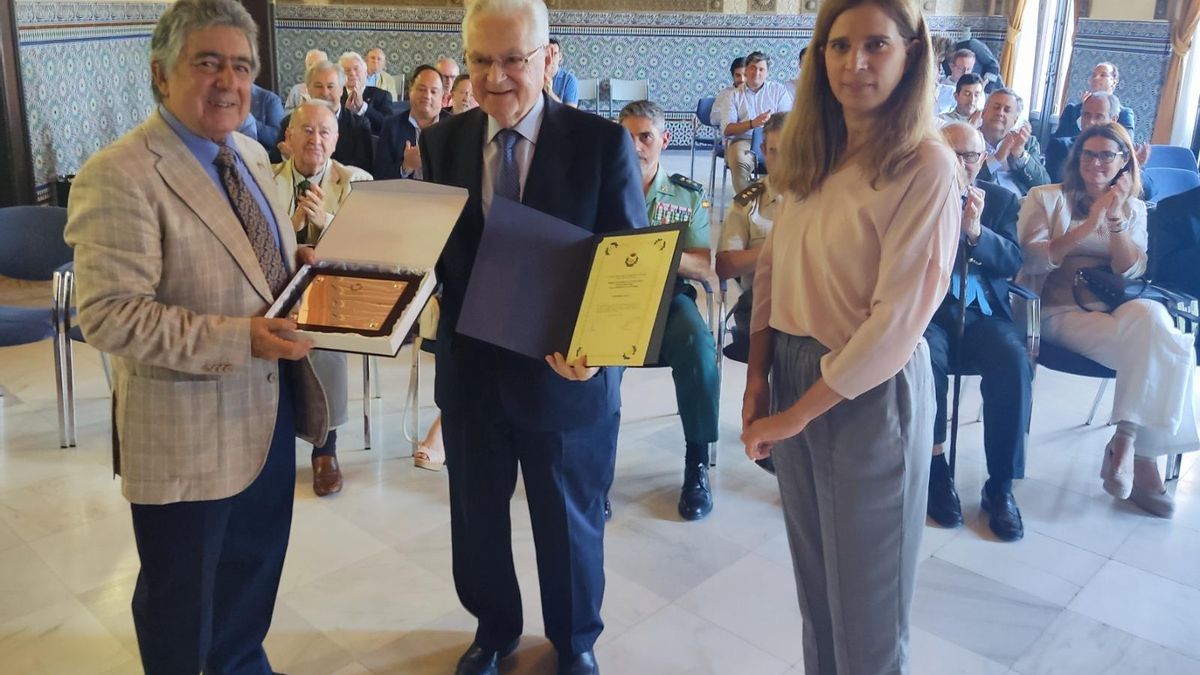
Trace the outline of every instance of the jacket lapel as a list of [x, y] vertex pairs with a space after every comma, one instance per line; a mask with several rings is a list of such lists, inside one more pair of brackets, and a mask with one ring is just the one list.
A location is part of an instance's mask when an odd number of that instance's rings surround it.
[[[271, 164], [266, 153], [256, 140], [237, 134], [233, 134], [240, 155], [250, 170], [251, 174], [272, 210], [280, 238], [284, 266], [290, 276], [296, 272], [296, 240], [286, 209], [281, 208], [281, 200], [277, 198]], [[268, 292], [264, 297], [273, 302], [273, 296]], [[263, 288], [270, 290], [263, 275]], [[261, 270], [255, 257], [256, 269]]]
[[463, 136], [464, 142], [456, 144], [459, 151], [455, 173], [456, 184], [467, 189], [470, 195], [480, 195], [482, 190], [483, 150], [487, 128], [487, 117], [480, 108], [463, 114], [472, 116], [464, 122]]
[[571, 164], [571, 150], [574, 146], [570, 141], [562, 123], [561, 116], [562, 105], [544, 95], [545, 105], [542, 121], [521, 201], [528, 206], [549, 213], [554, 213], [554, 205], [548, 201], [557, 195], [568, 194], [572, 191], [566, 180], [565, 168]]
[[213, 233], [229, 252], [257, 292], [268, 302], [273, 301], [267, 281], [247, 236], [229, 204], [229, 199], [209, 178], [205, 170], [156, 110], [147, 123], [148, 149], [160, 157], [155, 166], [163, 180]]

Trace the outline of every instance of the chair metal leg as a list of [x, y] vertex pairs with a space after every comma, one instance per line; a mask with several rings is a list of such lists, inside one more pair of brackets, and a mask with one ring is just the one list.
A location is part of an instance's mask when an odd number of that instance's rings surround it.
[[414, 456], [421, 442], [419, 416], [420, 357], [422, 338], [415, 337], [411, 346], [412, 352], [412, 360], [410, 371], [409, 386], [404, 406], [404, 412], [402, 416], [402, 428], [405, 438], [410, 442], [411, 452]]
[[1181, 467], [1183, 457], [1183, 453], [1171, 453], [1167, 455], [1166, 470], [1164, 476], [1164, 482], [1167, 482], [1180, 479]]
[[100, 357], [102, 369], [106, 379], [110, 393], [113, 387], [113, 382], [112, 378], [111, 367], [107, 353], [100, 352]]
[[1091, 425], [1095, 416], [1097, 410], [1105, 392], [1109, 382], [1110, 381], [1106, 378], [1100, 380], [1100, 385], [1087, 418], [1085, 425]]
[[379, 375], [379, 362], [377, 356], [370, 356], [369, 359], [370, 365], [372, 372], [372, 398], [377, 399], [382, 399], [381, 388], [381, 379]]
[[[981, 401], [979, 406], [975, 420], [976, 423], [982, 423], [983, 419], [983, 402]], [[980, 378], [980, 382], [981, 398], [982, 396], [982, 378]]]
[[362, 357], [363, 381], [363, 415], [364, 437], [364, 449], [370, 450], [372, 446], [371, 439], [371, 386], [370, 357], [364, 354]]
[[63, 291], [64, 281], [60, 272], [56, 271], [53, 275], [53, 285], [51, 311], [54, 324], [54, 332], [52, 340], [52, 347], [54, 351], [58, 424], [60, 448], [69, 447], [66, 423], [66, 401], [64, 377], [64, 364], [63, 347], [64, 337], [68, 343], [70, 337], [63, 335], [64, 327], [62, 319], [61, 306], [63, 299]]

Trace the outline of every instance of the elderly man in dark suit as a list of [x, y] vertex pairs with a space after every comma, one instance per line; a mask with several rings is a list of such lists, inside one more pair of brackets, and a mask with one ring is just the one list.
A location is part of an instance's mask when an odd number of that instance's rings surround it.
[[418, 141], [423, 131], [451, 114], [442, 109], [441, 103], [443, 99], [442, 78], [434, 66], [422, 65], [415, 69], [409, 90], [409, 108], [391, 116], [384, 122], [377, 147], [373, 174], [379, 179], [402, 178], [422, 178], [421, 163]]
[[454, 578], [461, 602], [479, 621], [474, 641], [459, 662], [458, 675], [495, 674], [498, 661], [515, 649], [522, 630], [521, 600], [512, 555], [509, 508], [519, 466], [524, 479], [532, 518], [545, 631], [558, 653], [558, 674], [570, 675], [597, 673], [593, 646], [602, 629], [604, 498], [613, 478], [620, 398], [620, 370], [589, 368], [582, 359], [568, 363], [557, 353], [542, 362], [481, 343], [454, 332], [492, 198], [500, 194], [585, 229], [600, 232], [645, 226], [647, 218], [636, 157], [629, 137], [620, 126], [553, 101], [542, 92], [549, 36], [547, 12], [542, 0], [478, 0], [468, 6], [463, 28], [468, 67], [480, 107], [436, 124], [421, 135], [420, 146], [425, 180], [468, 188], [470, 197], [442, 253], [436, 272], [443, 285], [436, 358], [436, 401], [443, 414], [443, 430], [450, 484]]
[[145, 122], [88, 160], [74, 183], [66, 239], [75, 249], [80, 324], [94, 347], [112, 355], [115, 441], [124, 496], [131, 502], [133, 532], [141, 565], [133, 595], [133, 620], [145, 673], [233, 673], [269, 675], [273, 672], [262, 644], [270, 624], [289, 539], [296, 471], [295, 433], [319, 445], [327, 430], [325, 396], [306, 357], [311, 343], [292, 340], [293, 321], [263, 317], [295, 271], [296, 242], [286, 213], [277, 199], [265, 150], [255, 141], [235, 132], [249, 111], [251, 82], [258, 67], [256, 25], [236, 0], [178, 0], [164, 12], [150, 39], [150, 67], [157, 106]]
[[980, 128], [985, 144], [987, 154], [978, 174], [982, 180], [998, 184], [1020, 197], [1026, 196], [1030, 188], [1050, 182], [1038, 140], [1032, 133], [1029, 123], [1020, 121], [1024, 103], [1020, 96], [1010, 89], [1000, 88], [989, 94], [984, 109]]
[[[942, 526], [954, 527], [962, 523], [961, 505], [941, 449], [946, 437], [948, 373], [952, 358], [981, 373], [984, 404], [984, 444], [989, 477], [983, 489], [981, 506], [989, 515], [989, 527], [1000, 540], [1013, 541], [1023, 537], [1023, 522], [1012, 492], [1012, 480], [1024, 474], [1025, 436], [1029, 421], [1032, 393], [1032, 369], [1021, 330], [1013, 323], [1008, 301], [1007, 280], [1019, 271], [1023, 259], [1016, 232], [1019, 209], [1018, 197], [999, 185], [977, 180], [984, 157], [984, 142], [979, 132], [967, 123], [957, 122], [942, 128], [944, 134], [973, 183], [965, 196], [960, 250], [967, 255], [964, 315], [960, 313], [960, 265], [956, 265], [950, 291], [926, 331], [935, 379], [936, 407], [933, 456], [927, 514]], [[957, 344], [957, 325], [961, 318], [965, 325], [961, 344]]]
[[[341, 105], [346, 82], [345, 74], [342, 68], [331, 62], [325, 61], [314, 64], [306, 73], [306, 84], [309, 98], [327, 101], [335, 108], [338, 125], [338, 142], [331, 158], [345, 165], [369, 171], [373, 164], [374, 153], [371, 128], [366, 117], [355, 114]], [[271, 156], [274, 163], [279, 163], [291, 156], [285, 142], [281, 142]], [[290, 115], [281, 122], [284, 129], [289, 128]]]
[[392, 115], [392, 105], [393, 99], [390, 93], [380, 87], [367, 85], [367, 64], [358, 52], [345, 52], [339, 58], [339, 64], [343, 69], [346, 80], [341, 102], [343, 107], [354, 113], [365, 117], [369, 123], [372, 134], [379, 135], [384, 119]]

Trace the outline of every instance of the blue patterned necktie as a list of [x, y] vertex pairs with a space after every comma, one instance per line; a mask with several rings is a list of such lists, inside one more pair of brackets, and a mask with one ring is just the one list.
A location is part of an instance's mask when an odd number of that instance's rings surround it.
[[520, 201], [520, 171], [515, 156], [515, 145], [521, 137], [519, 133], [512, 129], [501, 129], [495, 137], [500, 144], [501, 157], [493, 183], [494, 195], [501, 196], [514, 201]]

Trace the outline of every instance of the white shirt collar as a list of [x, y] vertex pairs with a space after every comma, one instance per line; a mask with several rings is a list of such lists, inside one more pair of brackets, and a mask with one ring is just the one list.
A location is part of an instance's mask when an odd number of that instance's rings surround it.
[[[530, 111], [512, 128], [523, 138], [535, 146], [539, 134], [545, 107], [544, 96], [539, 95]], [[486, 140], [490, 144], [496, 136], [503, 128], [495, 118], [489, 115]]]

